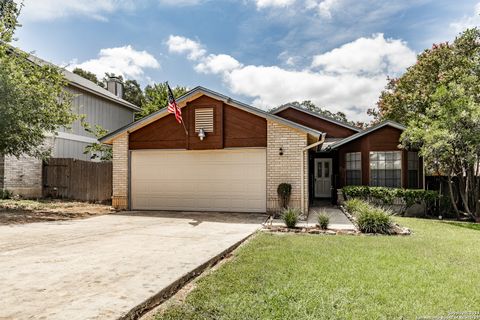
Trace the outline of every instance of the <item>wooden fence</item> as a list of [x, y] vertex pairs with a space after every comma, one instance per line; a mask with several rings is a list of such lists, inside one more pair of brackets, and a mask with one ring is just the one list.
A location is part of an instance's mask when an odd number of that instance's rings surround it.
[[44, 197], [62, 198], [85, 201], [99, 201], [106, 202], [111, 200], [112, 192], [112, 162], [92, 162], [79, 160], [68, 158], [51, 158], [43, 164], [43, 193]]

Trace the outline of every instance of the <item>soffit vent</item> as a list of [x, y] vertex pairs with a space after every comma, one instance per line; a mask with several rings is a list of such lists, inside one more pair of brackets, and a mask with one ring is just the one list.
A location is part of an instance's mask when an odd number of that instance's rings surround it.
[[214, 112], [213, 108], [197, 108], [199, 109], [195, 109], [195, 131], [198, 132], [202, 127], [205, 132], [213, 132], [214, 126], [213, 121], [214, 116]]

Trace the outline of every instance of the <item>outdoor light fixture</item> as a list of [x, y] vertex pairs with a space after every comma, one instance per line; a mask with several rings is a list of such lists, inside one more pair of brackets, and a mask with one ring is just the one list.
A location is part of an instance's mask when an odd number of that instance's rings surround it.
[[206, 134], [203, 128], [200, 128], [198, 134], [199, 139], [202, 141], [203, 141], [206, 136]]
[[281, 146], [279, 149], [279, 155], [282, 156], [283, 154], [283, 149]]

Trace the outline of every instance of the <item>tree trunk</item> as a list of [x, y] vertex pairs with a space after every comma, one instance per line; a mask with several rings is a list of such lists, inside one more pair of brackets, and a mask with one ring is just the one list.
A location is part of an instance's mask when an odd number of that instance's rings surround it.
[[452, 183], [452, 178], [450, 170], [448, 173], [448, 182], [450, 198], [456, 214], [458, 220], [460, 217], [460, 213], [457, 206], [453, 192]]

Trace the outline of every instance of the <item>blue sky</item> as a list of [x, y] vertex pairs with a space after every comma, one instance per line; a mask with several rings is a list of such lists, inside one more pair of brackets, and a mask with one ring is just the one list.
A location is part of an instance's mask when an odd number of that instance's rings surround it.
[[462, 29], [480, 24], [480, 5], [477, 1], [417, 0], [390, 1], [386, 0], [245, 0], [236, 1], [181, 0], [26, 0], [20, 21], [24, 24], [17, 33], [17, 46], [42, 58], [69, 68], [79, 66], [100, 75], [106, 72], [122, 73], [125, 77], [139, 80], [143, 85], [167, 80], [171, 83], [191, 87], [201, 85], [262, 108], [269, 108], [293, 100], [310, 100], [333, 111], [343, 111], [353, 120], [367, 120], [366, 109], [373, 106], [386, 82], [387, 75], [398, 76], [415, 61], [415, 55], [435, 42], [452, 40]]

